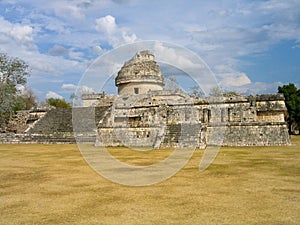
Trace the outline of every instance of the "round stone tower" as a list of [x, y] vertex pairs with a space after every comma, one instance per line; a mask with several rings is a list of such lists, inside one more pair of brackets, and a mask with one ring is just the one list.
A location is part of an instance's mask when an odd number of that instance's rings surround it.
[[118, 94], [120, 95], [131, 94], [129, 95], [138, 94], [144, 94], [151, 90], [163, 90], [164, 84], [164, 80], [162, 74], [158, 65], [154, 60], [154, 56], [149, 50], [144, 50], [136, 53], [134, 57], [125, 63], [119, 72], [115, 80], [115, 83], [118, 88]]

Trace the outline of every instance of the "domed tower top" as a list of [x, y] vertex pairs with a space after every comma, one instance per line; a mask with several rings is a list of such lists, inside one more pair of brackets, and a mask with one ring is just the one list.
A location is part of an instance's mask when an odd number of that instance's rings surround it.
[[115, 83], [118, 88], [118, 95], [129, 94], [144, 94], [151, 90], [163, 90], [164, 84], [164, 80], [161, 72], [159, 67], [155, 61], [154, 55], [148, 50], [144, 50], [136, 53], [133, 58], [126, 62], [125, 62], [123, 66], [119, 72], [115, 80]]

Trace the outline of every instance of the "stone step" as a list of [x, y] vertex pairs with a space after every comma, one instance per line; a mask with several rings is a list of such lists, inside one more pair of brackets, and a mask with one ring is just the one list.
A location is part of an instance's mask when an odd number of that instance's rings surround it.
[[92, 132], [97, 126], [97, 124], [102, 118], [108, 108], [105, 106], [103, 107], [90, 108], [84, 107], [76, 108], [54, 109], [47, 112], [45, 116], [40, 119], [28, 132], [31, 133], [43, 133], [64, 132], [73, 132], [73, 127], [76, 132]]
[[183, 148], [186, 147], [190, 147], [193, 145], [197, 144], [200, 134], [201, 124], [170, 124], [166, 126], [166, 129], [164, 137], [164, 138], [161, 144], [162, 146], [171, 147], [175, 147], [175, 146]]

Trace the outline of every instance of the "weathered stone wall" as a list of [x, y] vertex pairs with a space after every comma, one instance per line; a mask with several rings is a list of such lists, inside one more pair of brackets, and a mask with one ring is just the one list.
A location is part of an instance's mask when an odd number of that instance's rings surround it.
[[[122, 145], [133, 146], [150, 146], [158, 148], [204, 147], [208, 145], [243, 146], [262, 145], [286, 145], [290, 143], [286, 125], [284, 121], [284, 116], [285, 106], [282, 102], [281, 96], [275, 97], [271, 95], [257, 98], [260, 102], [258, 109], [255, 96], [239, 96], [227, 98], [220, 98], [201, 100], [194, 105], [190, 104], [187, 97], [183, 95], [172, 95], [166, 91], [158, 92], [153, 91], [146, 95], [127, 96], [118, 98], [114, 104], [113, 110], [108, 113], [111, 116], [99, 123], [98, 130], [102, 142], [109, 146], [118, 146]], [[144, 140], [140, 134], [148, 134], [148, 137]], [[261, 114], [269, 116], [262, 121]], [[271, 104], [266, 103], [271, 99]]]
[[[122, 94], [128, 94], [132, 95], [137, 94], [145, 94], [152, 90], [163, 90], [163, 86], [159, 85], [155, 83], [151, 83], [148, 81], [147, 83], [139, 82], [135, 82], [131, 81], [133, 82], [129, 84], [123, 84], [119, 85], [118, 90], [119, 93]], [[156, 81], [154, 80], [153, 80], [154, 82]]]
[[255, 122], [257, 123], [241, 123], [221, 124], [207, 127], [207, 133], [206, 133], [208, 144], [212, 145], [217, 144], [213, 141], [216, 139], [210, 136], [213, 129], [224, 129], [224, 135], [220, 137], [222, 140], [222, 146], [266, 146], [287, 145], [291, 144], [286, 123], [271, 123], [266, 122], [262, 123]]
[[23, 111], [18, 111], [14, 116], [9, 122], [7, 130], [11, 132], [18, 133], [22, 133], [28, 128], [27, 123], [26, 123], [29, 117], [30, 111], [28, 110], [21, 110]]
[[[97, 108], [90, 107], [59, 109], [52, 109], [45, 114], [45, 115], [35, 122], [34, 126], [29, 129], [26, 133], [19, 134], [11, 133], [7, 133], [1, 134], [0, 139], [0, 143], [76, 143], [74, 135], [78, 142], [86, 142], [95, 143], [97, 136], [98, 136], [96, 131], [98, 122], [102, 119], [109, 107], [105, 107], [95, 107]], [[73, 117], [79, 119], [73, 123]], [[22, 120], [22, 124], [23, 123], [27, 122]], [[31, 118], [27, 117], [29, 119]]]
[[100, 93], [102, 94], [84, 94], [81, 96], [82, 100], [82, 106], [85, 107], [89, 107], [106, 106], [110, 106], [113, 102], [116, 96], [114, 95], [107, 95], [104, 93]]
[[0, 144], [38, 144], [36, 143], [43, 144], [67, 144], [76, 143], [73, 133], [68, 133], [64, 132], [62, 133], [42, 134], [24, 134], [6, 133], [0, 134]]
[[[204, 147], [208, 145], [241, 146], [288, 145], [290, 141], [287, 126], [284, 120], [284, 114], [286, 110], [283, 99], [278, 95], [250, 96], [240, 96], [232, 98], [206, 99], [198, 99], [196, 103], [192, 105], [189, 98], [183, 94], [165, 91], [153, 91], [143, 95], [120, 96], [110, 105], [98, 107], [81, 107], [70, 109], [53, 109], [49, 111], [42, 117], [34, 122], [26, 134], [13, 134], [1, 135], [0, 142], [5, 143], [75, 143], [74, 130], [77, 141], [82, 142], [98, 143], [107, 146], [126, 146], [162, 148], [173, 148]], [[30, 116], [24, 114], [20, 120], [24, 125], [25, 116], [29, 121]]]
[[284, 112], [282, 111], [258, 111], [257, 114], [257, 121], [260, 122], [284, 122]]
[[164, 79], [161, 72], [159, 67], [154, 60], [154, 56], [150, 51], [145, 50], [145, 51], [138, 52], [135, 56], [125, 63], [119, 72], [116, 78], [115, 83], [118, 88], [118, 95], [125, 95], [144, 94], [151, 90], [163, 90], [164, 83]]
[[132, 128], [120, 127], [117, 127], [113, 128], [102, 128], [98, 130], [99, 134], [99, 140], [98, 145], [111, 146], [118, 146], [139, 147], [154, 147], [156, 142], [157, 137], [159, 133], [160, 129], [159, 127], [152, 127]]

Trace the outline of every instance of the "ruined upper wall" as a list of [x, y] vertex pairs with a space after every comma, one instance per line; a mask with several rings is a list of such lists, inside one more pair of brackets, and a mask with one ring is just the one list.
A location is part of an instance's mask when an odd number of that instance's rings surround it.
[[124, 64], [120, 71], [119, 71], [115, 81], [115, 83], [118, 88], [118, 95], [131, 94], [144, 94], [151, 90], [162, 90], [164, 85], [164, 80], [161, 72], [159, 67], [155, 61], [154, 55], [150, 51], [146, 50], [145, 51], [137, 52], [133, 58], [126, 62]]
[[283, 94], [270, 94], [266, 95], [260, 95], [256, 96], [255, 100], [256, 104], [257, 111], [287, 111], [285, 104], [284, 98]]
[[90, 107], [103, 106], [107, 106], [111, 105], [114, 101], [116, 97], [115, 95], [107, 95], [104, 93], [100, 93], [102, 94], [84, 94], [81, 96], [82, 102], [82, 106], [85, 107]]

